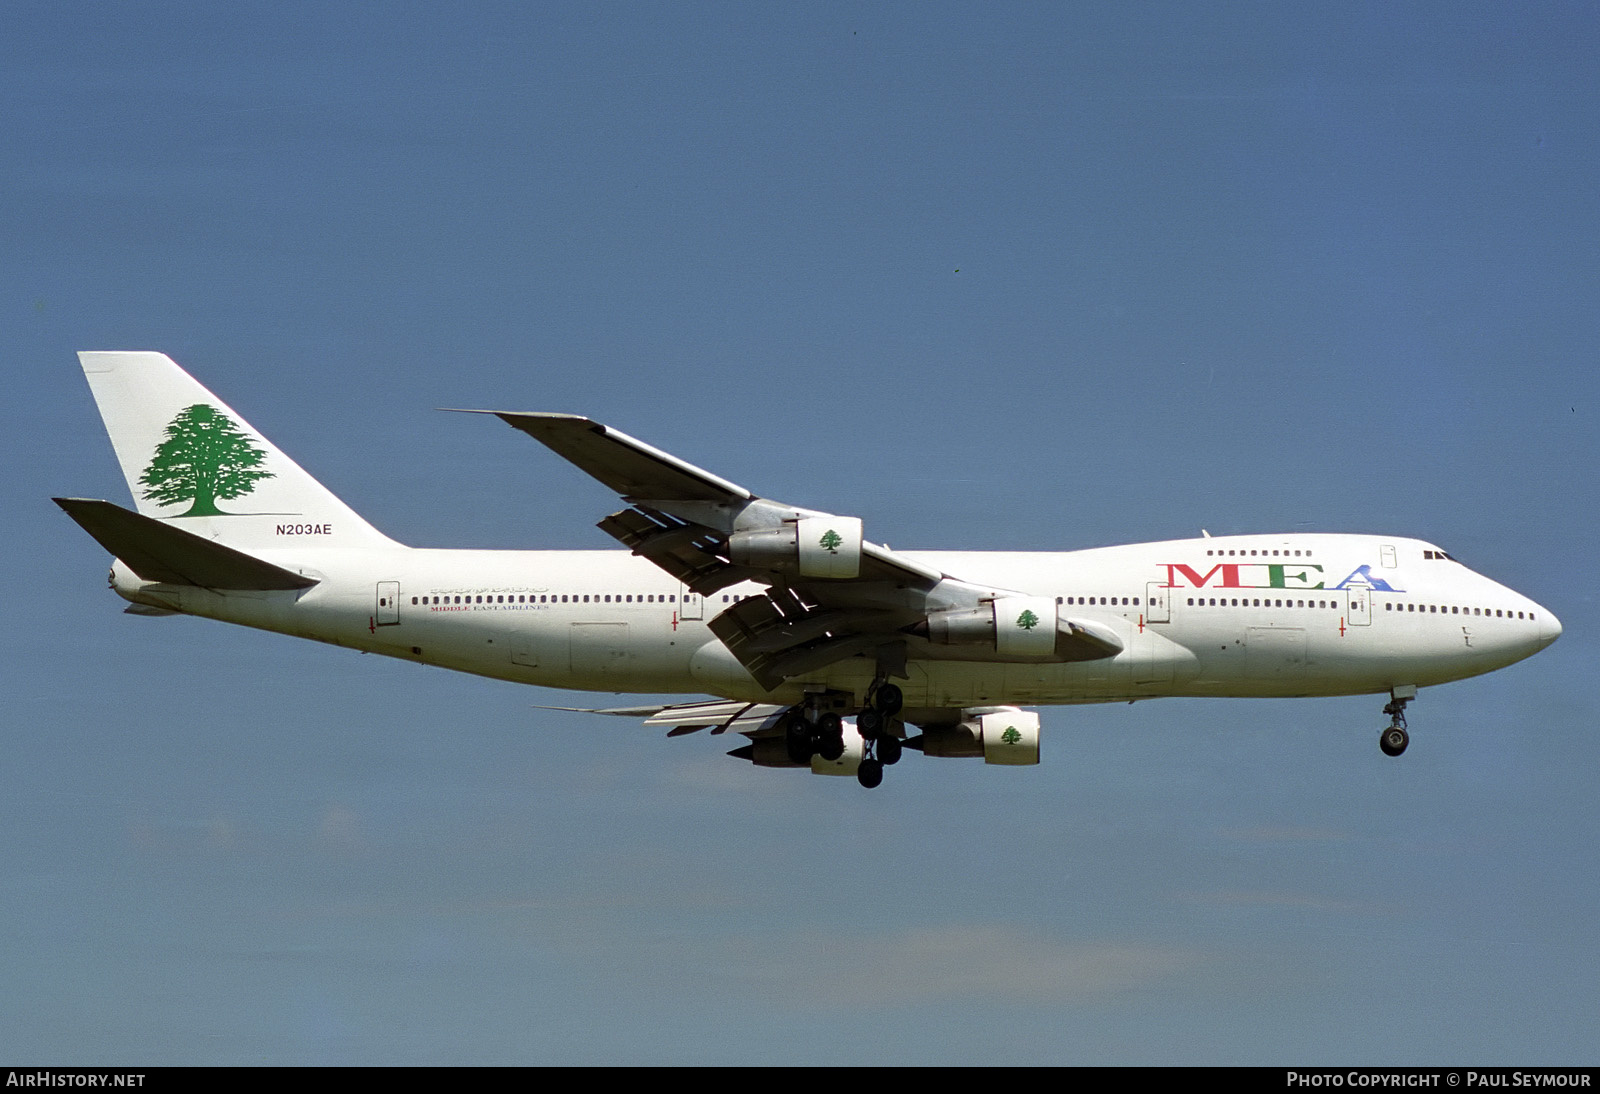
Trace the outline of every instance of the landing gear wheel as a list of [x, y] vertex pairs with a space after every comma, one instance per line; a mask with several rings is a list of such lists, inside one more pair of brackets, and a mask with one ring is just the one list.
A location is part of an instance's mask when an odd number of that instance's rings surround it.
[[880, 785], [883, 779], [883, 764], [876, 760], [868, 758], [862, 760], [857, 771], [857, 779], [864, 788], [871, 789]]
[[871, 741], [879, 737], [886, 719], [883, 715], [876, 710], [870, 707], [861, 711], [856, 718], [857, 729], [864, 740]]
[[791, 762], [808, 766], [814, 753], [810, 728], [801, 716], [790, 717], [785, 726], [784, 737], [787, 755]]
[[830, 762], [836, 761], [842, 756], [845, 750], [842, 727], [842, 721], [839, 715], [830, 712], [822, 715], [818, 720], [816, 730], [816, 752]]
[[893, 765], [901, 759], [903, 751], [903, 743], [898, 737], [886, 735], [879, 738], [876, 745], [876, 755], [881, 764], [887, 766]]
[[1384, 754], [1391, 757], [1399, 756], [1405, 751], [1410, 739], [1405, 729], [1399, 726], [1392, 725], [1383, 730], [1380, 736], [1380, 747]]
[[884, 683], [877, 688], [874, 697], [874, 705], [877, 711], [886, 718], [891, 717], [899, 713], [903, 705], [903, 693], [899, 687], [891, 683]]

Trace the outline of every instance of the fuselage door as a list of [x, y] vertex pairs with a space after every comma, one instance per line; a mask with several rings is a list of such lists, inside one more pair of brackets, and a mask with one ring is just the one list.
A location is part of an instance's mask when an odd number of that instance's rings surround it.
[[1385, 544], [1379, 546], [1381, 567], [1388, 568], [1395, 568], [1397, 564], [1396, 557], [1396, 550], [1394, 546]]
[[703, 596], [691, 591], [685, 586], [680, 585], [679, 604], [678, 616], [680, 620], [699, 620], [703, 618]]
[[399, 594], [400, 584], [396, 581], [377, 582], [376, 591], [376, 600], [374, 617], [376, 625], [381, 626], [398, 624], [400, 620], [399, 615]]
[[1169, 595], [1174, 591], [1157, 582], [1148, 582], [1147, 586], [1146, 607], [1146, 623], [1166, 623], [1170, 621]]
[[1371, 624], [1371, 589], [1357, 586], [1347, 589], [1347, 620], [1350, 626], [1365, 626]]

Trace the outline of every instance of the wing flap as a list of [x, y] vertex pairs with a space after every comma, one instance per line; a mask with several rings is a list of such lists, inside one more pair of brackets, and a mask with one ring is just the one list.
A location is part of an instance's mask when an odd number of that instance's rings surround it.
[[55, 502], [91, 536], [143, 580], [227, 590], [289, 590], [310, 588], [318, 581], [284, 569], [243, 552], [101, 500], [54, 498]]
[[646, 505], [613, 514], [598, 523], [598, 527], [626, 546], [636, 555], [646, 558], [700, 595], [707, 595], [743, 581], [762, 579], [763, 572], [733, 564], [727, 557], [727, 538], [715, 529], [666, 514]]

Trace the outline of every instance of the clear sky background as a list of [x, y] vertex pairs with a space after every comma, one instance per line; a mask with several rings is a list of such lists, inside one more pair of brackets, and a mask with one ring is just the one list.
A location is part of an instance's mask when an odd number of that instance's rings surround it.
[[[0, 13], [0, 483], [7, 568], [0, 814], [0, 1057], [15, 1063], [725, 1062], [1600, 1063], [1595, 566], [1600, 257], [1600, 11], [1592, 4], [1117, 4], [141, 5], [10, 3]], [[435, 406], [569, 411], [599, 418], [772, 498], [865, 517], [868, 536], [900, 548], [1067, 549], [1212, 532], [1375, 531], [1426, 538], [1555, 611], [1567, 632], [1547, 653], [1491, 676], [1424, 691], [1411, 708], [1412, 748], [1397, 762], [1377, 750], [1383, 699], [1163, 702], [1044, 710], [1044, 764], [1023, 771], [909, 755], [878, 790], [729, 760], [726, 738], [665, 739], [633, 722], [539, 711], [534, 704], [617, 702], [465, 677], [198, 620], [129, 618], [105, 585], [106, 555], [47, 500], [52, 493], [129, 500], [73, 353], [84, 348], [167, 351], [383, 531], [417, 546], [606, 548], [607, 491], [512, 429]]]

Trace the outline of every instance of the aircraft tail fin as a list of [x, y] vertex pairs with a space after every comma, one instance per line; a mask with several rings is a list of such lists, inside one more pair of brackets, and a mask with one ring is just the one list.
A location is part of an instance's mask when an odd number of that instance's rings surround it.
[[248, 550], [294, 547], [397, 547], [163, 353], [151, 352], [80, 352], [80, 361], [140, 515], [176, 525], [198, 536]]

